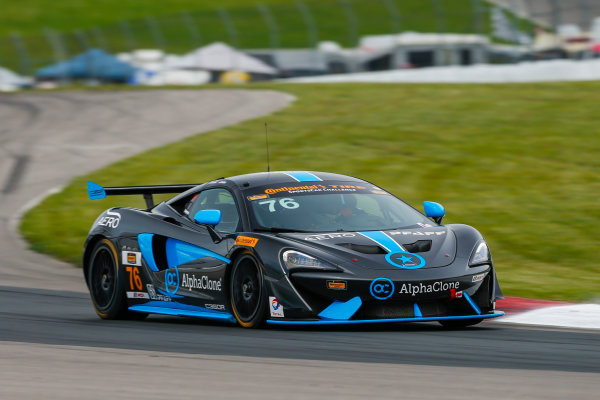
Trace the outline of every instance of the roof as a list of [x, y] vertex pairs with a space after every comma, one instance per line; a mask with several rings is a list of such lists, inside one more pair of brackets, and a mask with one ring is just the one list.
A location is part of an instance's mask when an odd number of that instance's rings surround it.
[[225, 179], [232, 181], [243, 189], [272, 184], [290, 184], [326, 181], [364, 182], [364, 181], [354, 177], [339, 174], [315, 171], [274, 171], [272, 172], [263, 172], [240, 175], [231, 177]]

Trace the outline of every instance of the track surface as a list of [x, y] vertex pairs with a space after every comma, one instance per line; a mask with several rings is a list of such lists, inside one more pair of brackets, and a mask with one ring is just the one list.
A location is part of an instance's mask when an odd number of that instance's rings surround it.
[[213, 91], [166, 92], [36, 94], [0, 97], [0, 142], [1, 156], [0, 253], [0, 398], [88, 399], [125, 398], [238, 398], [386, 398], [447, 399], [477, 397], [506, 399], [515, 398], [574, 399], [595, 398], [600, 388], [600, 336], [598, 332], [528, 329], [487, 322], [475, 328], [453, 331], [443, 330], [435, 324], [336, 329], [276, 329], [247, 331], [231, 326], [186, 319], [151, 317], [145, 321], [102, 321], [94, 315], [79, 270], [27, 251], [13, 229], [22, 205], [51, 188], [66, 183], [71, 176], [89, 171], [144, 148], [149, 143], [157, 145], [197, 132], [276, 110], [289, 102], [291, 98], [273, 92]]

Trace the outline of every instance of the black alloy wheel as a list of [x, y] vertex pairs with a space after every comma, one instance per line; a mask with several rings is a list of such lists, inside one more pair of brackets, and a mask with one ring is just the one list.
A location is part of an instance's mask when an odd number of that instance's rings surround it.
[[102, 319], [126, 319], [124, 318], [139, 319], [143, 318], [148, 314], [130, 312], [127, 308], [127, 304], [118, 271], [118, 261], [116, 249], [112, 243], [107, 239], [103, 239], [94, 246], [88, 267], [88, 285], [93, 305], [96, 312]]
[[254, 328], [259, 326], [265, 321], [265, 309], [266, 303], [264, 290], [262, 282], [262, 271], [258, 263], [254, 257], [250, 252], [246, 252], [236, 259], [232, 268], [230, 283], [230, 299], [234, 315], [240, 325], [246, 328]]

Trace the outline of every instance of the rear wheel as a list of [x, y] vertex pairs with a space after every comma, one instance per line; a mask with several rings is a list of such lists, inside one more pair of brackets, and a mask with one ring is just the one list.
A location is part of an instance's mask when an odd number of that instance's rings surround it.
[[230, 282], [230, 300], [233, 312], [236, 319], [240, 325], [246, 328], [255, 328], [259, 326], [265, 321], [266, 306], [262, 272], [258, 262], [250, 252], [244, 252], [241, 256], [236, 259], [232, 268]]
[[130, 312], [127, 308], [127, 304], [122, 287], [118, 271], [118, 259], [116, 250], [113, 244], [107, 239], [102, 239], [95, 246], [90, 257], [88, 275], [88, 285], [92, 302], [96, 312], [102, 319], [123, 319], [127, 318], [138, 319], [144, 318], [147, 314]]

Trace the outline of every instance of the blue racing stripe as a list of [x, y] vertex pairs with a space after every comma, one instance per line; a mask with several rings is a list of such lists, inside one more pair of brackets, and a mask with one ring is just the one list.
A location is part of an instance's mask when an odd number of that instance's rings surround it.
[[315, 175], [309, 172], [303, 171], [295, 171], [293, 172], [283, 172], [287, 175], [299, 182], [309, 182], [322, 181], [322, 179], [321, 179]]
[[406, 250], [385, 233], [381, 231], [368, 231], [364, 232], [357, 232], [360, 234], [376, 242], [377, 243], [390, 253], [406, 252]]

